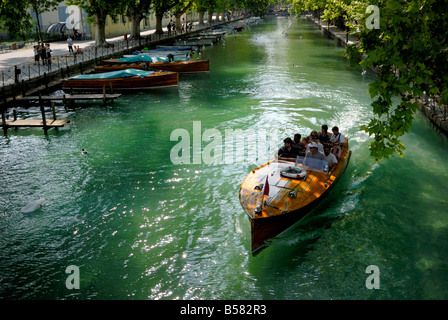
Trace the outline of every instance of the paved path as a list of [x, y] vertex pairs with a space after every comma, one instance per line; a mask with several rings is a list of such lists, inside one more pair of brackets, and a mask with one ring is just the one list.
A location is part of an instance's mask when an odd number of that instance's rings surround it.
[[[15, 66], [13, 65], [19, 65], [23, 64], [27, 62], [33, 62], [34, 58], [33, 45], [27, 45], [26, 47], [8, 52], [0, 54], [0, 70], [10, 68]], [[52, 57], [59, 56], [65, 56], [69, 54], [68, 47], [66, 41], [60, 41], [58, 42], [51, 42], [50, 45]], [[82, 50], [86, 47], [94, 45], [95, 40], [87, 40], [79, 41], [75, 40], [73, 46], [79, 46]], [[155, 29], [151, 29], [140, 32], [142, 36], [146, 36], [155, 33]], [[123, 35], [119, 36], [107, 38], [108, 42], [123, 40]]]

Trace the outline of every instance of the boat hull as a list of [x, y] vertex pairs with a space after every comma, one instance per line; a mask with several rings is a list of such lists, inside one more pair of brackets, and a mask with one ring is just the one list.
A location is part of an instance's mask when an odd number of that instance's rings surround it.
[[116, 89], [120, 91], [125, 90], [138, 90], [155, 88], [177, 86], [178, 84], [178, 73], [172, 72], [155, 72], [149, 76], [142, 78], [138, 76], [108, 79], [67, 79], [62, 81], [62, 89], [71, 89], [79, 91], [98, 91], [103, 89], [103, 87]]
[[188, 73], [209, 72], [209, 60], [190, 60], [188, 61], [184, 61], [162, 62], [158, 62], [149, 64], [149, 70], [162, 70], [175, 72], [182, 73]]
[[159, 70], [175, 72], [182, 73], [190, 73], [209, 72], [209, 60], [190, 60], [188, 61], [180, 61], [164, 62], [132, 64], [127, 64], [118, 62], [115, 64], [110, 63], [103, 66], [99, 66], [95, 67], [95, 72], [107, 72], [112, 71], [123, 70], [129, 68], [157, 71]]
[[305, 217], [307, 215], [322, 202], [325, 197], [335, 185], [333, 182], [322, 195], [307, 205], [297, 210], [289, 212], [284, 214], [262, 219], [255, 219], [249, 218], [251, 225], [251, 249], [253, 253], [265, 246], [266, 240], [273, 238], [289, 228]]
[[[252, 252], [257, 251], [266, 245], [266, 240], [273, 238], [287, 229], [299, 221], [319, 205], [336, 184], [345, 171], [350, 159], [351, 153], [348, 149], [348, 141], [347, 141], [341, 158], [337, 166], [327, 174], [322, 172], [308, 172], [308, 176], [304, 179], [292, 179], [283, 177], [280, 173], [282, 169], [294, 165], [294, 163], [285, 161], [272, 161], [250, 172], [242, 184], [240, 190], [240, 201], [243, 208], [249, 218], [251, 226], [251, 248]], [[260, 182], [265, 182], [268, 178], [271, 191], [267, 197], [264, 194], [264, 183], [261, 187]], [[257, 205], [261, 208], [261, 212], [255, 213], [255, 209]], [[296, 197], [290, 197], [290, 192], [296, 192]]]

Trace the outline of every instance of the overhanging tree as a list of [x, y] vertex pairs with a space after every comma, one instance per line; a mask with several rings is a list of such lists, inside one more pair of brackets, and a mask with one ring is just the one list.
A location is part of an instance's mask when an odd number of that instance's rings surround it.
[[[43, 12], [52, 10], [57, 7], [60, 1], [56, 0], [3, 0], [0, 4], [0, 26], [9, 32], [13, 37], [25, 40], [28, 34], [32, 32], [34, 22], [36, 23], [37, 29], [38, 40], [42, 42], [41, 28], [39, 18], [39, 14]], [[30, 13], [31, 9], [36, 15], [36, 20], [33, 19]]]
[[169, 12], [172, 8], [178, 4], [181, 0], [153, 0], [153, 9], [155, 13], [156, 17], [156, 33], [159, 34], [163, 34], [163, 30], [162, 21], [165, 14]]
[[149, 9], [151, 5], [152, 0], [129, 0], [128, 7], [129, 14], [132, 20], [131, 25], [131, 32], [130, 39], [140, 39], [140, 23], [144, 17], [144, 14], [149, 14]]
[[[448, 2], [443, 0], [413, 0], [409, 1], [399, 0], [292, 0], [296, 13], [309, 10], [318, 10], [324, 19], [342, 17], [360, 42], [347, 46], [346, 53], [351, 65], [365, 69], [371, 68], [378, 71], [378, 75], [369, 86], [369, 94], [373, 100], [372, 105], [373, 116], [368, 124], [360, 127], [374, 139], [369, 146], [372, 157], [377, 161], [397, 154], [403, 158], [405, 147], [401, 141], [402, 136], [411, 129], [415, 114], [419, 107], [416, 100], [424, 94], [445, 105], [448, 101], [448, 34], [448, 20], [445, 15], [448, 10]], [[373, 17], [365, 11], [370, 4], [379, 7], [379, 29], [369, 28], [367, 22]]]
[[118, 14], [124, 13], [127, 4], [129, 0], [66, 0], [67, 3], [71, 5], [76, 5], [84, 9], [88, 16], [87, 21], [95, 25], [95, 46], [110, 46], [110, 44], [106, 42], [105, 25], [107, 16], [115, 17]]
[[58, 0], [29, 0], [30, 5], [33, 11], [35, 12], [36, 16], [37, 33], [39, 42], [42, 42], [41, 26], [40, 24], [39, 15], [44, 12], [53, 10], [59, 5], [60, 1]]
[[182, 26], [181, 22], [180, 17], [187, 12], [188, 9], [192, 6], [193, 2], [193, 0], [187, 0], [189, 1], [181, 0], [174, 8], [174, 13], [173, 11], [176, 21], [176, 28], [177, 30], [181, 30]]
[[400, 140], [403, 135], [410, 130], [416, 112], [419, 106], [415, 99], [425, 94], [444, 104], [448, 102], [448, 21], [443, 13], [448, 12], [448, 2], [441, 0], [415, 0], [409, 1], [390, 0], [386, 1], [369, 1], [380, 9], [380, 22], [379, 29], [370, 29], [366, 27], [367, 13], [360, 22], [358, 35], [360, 44], [347, 47], [348, 57], [353, 65], [359, 64], [364, 69], [377, 67], [379, 76], [369, 85], [369, 93], [373, 99], [372, 108], [374, 116], [367, 125], [361, 127], [374, 138], [370, 146], [371, 155], [377, 160], [388, 157], [397, 153], [402, 157], [405, 147]]

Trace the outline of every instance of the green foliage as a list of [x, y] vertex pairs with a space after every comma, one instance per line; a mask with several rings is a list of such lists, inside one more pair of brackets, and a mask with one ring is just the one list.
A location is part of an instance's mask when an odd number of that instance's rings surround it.
[[397, 153], [402, 157], [405, 148], [399, 139], [410, 130], [418, 105], [413, 99], [422, 96], [423, 92], [430, 96], [440, 95], [443, 102], [448, 96], [446, 77], [448, 67], [446, 63], [448, 56], [447, 47], [448, 23], [439, 12], [447, 12], [448, 7], [446, 1], [403, 1], [395, 0], [391, 1], [369, 1], [380, 8], [380, 29], [367, 29], [365, 25], [366, 15], [360, 20], [358, 36], [360, 44], [349, 46], [346, 51], [352, 65], [358, 64], [364, 69], [377, 67], [379, 76], [369, 85], [369, 93], [373, 100], [372, 107], [374, 117], [369, 124], [361, 128], [374, 138], [370, 146], [371, 154], [376, 160], [387, 158]]
[[[448, 10], [448, 2], [443, 0], [413, 0], [409, 1], [399, 0], [316, 0], [291, 0], [296, 13], [311, 10], [319, 10], [321, 17], [325, 20], [341, 17], [359, 39], [359, 44], [349, 45], [345, 50], [351, 66], [378, 70], [378, 76], [369, 86], [369, 93], [373, 100], [372, 105], [373, 117], [367, 125], [360, 128], [374, 138], [370, 146], [371, 156], [378, 160], [397, 154], [403, 158], [405, 147], [400, 140], [403, 135], [410, 130], [418, 105], [415, 100], [425, 92], [428, 96], [437, 98], [442, 103], [448, 102], [448, 31], [448, 20], [445, 15]], [[380, 29], [369, 29], [365, 26], [369, 14], [365, 14], [368, 5], [376, 5], [380, 11]]]
[[55, 0], [2, 0], [0, 7], [0, 27], [8, 31], [15, 38], [26, 40], [28, 35], [33, 31], [33, 20], [29, 10], [31, 9], [35, 12], [39, 13], [45, 11], [50, 10], [58, 5], [59, 1]]

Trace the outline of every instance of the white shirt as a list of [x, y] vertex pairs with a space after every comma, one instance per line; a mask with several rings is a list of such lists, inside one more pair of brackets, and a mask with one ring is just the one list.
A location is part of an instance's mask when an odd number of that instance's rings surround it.
[[328, 165], [332, 165], [333, 163], [337, 164], [338, 163], [337, 159], [334, 154], [330, 153], [328, 154], [330, 155], [326, 156], [325, 160], [327, 161]]
[[335, 141], [339, 141], [341, 143], [345, 143], [345, 136], [340, 132], [336, 135], [333, 134], [330, 139], [331, 142]]
[[68, 38], [67, 41], [67, 42], [70, 47], [73, 43], [73, 42], [72, 38]]

